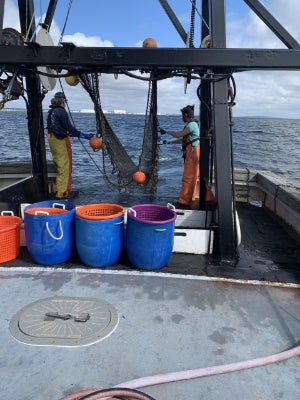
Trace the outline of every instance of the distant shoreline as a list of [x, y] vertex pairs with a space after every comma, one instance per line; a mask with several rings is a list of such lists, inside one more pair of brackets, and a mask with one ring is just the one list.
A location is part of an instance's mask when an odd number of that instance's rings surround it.
[[[260, 119], [275, 119], [296, 120], [300, 120], [300, 118], [275, 117], [269, 116], [234, 116], [234, 118]], [[109, 115], [116, 115], [125, 116], [136, 115], [136, 116], [140, 115], [142, 116], [146, 114], [144, 113], [139, 113], [129, 112], [122, 110], [122, 112], [110, 111], [104, 111], [104, 114]], [[0, 112], [26, 112], [26, 109], [20, 108], [3, 108]], [[80, 114], [94, 114], [94, 110], [88, 110], [82, 109], [84, 110], [71, 110], [71, 113]], [[167, 114], [159, 113], [156, 115], [161, 116], [180, 116], [180, 114]], [[44, 113], [48, 112], [48, 108], [43, 110]]]

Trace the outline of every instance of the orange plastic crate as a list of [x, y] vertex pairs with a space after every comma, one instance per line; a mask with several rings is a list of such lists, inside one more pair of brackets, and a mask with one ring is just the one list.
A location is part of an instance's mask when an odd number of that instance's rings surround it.
[[93, 204], [81, 206], [77, 208], [76, 212], [77, 216], [84, 219], [97, 220], [102, 220], [114, 218], [124, 215], [124, 209], [122, 206], [115, 204], [103, 204], [99, 203], [101, 204]]
[[19, 256], [20, 248], [20, 227], [22, 221], [20, 217], [14, 216], [0, 216], [0, 263], [6, 262], [14, 259]]

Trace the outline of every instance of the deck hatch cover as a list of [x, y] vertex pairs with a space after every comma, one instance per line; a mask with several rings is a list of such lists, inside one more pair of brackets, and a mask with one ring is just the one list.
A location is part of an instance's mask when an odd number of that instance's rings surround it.
[[65, 347], [80, 346], [92, 344], [104, 339], [114, 331], [118, 323], [118, 314], [113, 306], [102, 300], [91, 298], [65, 297], [52, 297], [34, 302], [24, 307], [15, 314], [10, 323], [10, 330], [12, 335], [19, 341], [29, 345], [46, 346], [58, 346]]

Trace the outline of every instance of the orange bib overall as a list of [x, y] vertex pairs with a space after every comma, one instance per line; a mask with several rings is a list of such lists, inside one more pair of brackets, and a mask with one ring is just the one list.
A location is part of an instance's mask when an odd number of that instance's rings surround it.
[[186, 205], [190, 205], [190, 203], [196, 199], [197, 182], [199, 178], [200, 174], [200, 144], [196, 147], [192, 147], [192, 144], [187, 144], [184, 163], [184, 167], [182, 179], [182, 184], [180, 193], [179, 198], [179, 203]]

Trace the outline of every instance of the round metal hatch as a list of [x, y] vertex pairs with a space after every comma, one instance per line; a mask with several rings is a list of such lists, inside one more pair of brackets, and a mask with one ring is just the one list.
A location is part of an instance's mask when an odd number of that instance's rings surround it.
[[10, 331], [14, 338], [21, 342], [29, 345], [66, 347], [90, 345], [102, 340], [107, 337], [115, 330], [119, 320], [117, 312], [114, 307], [102, 300], [91, 298], [63, 297], [52, 297], [34, 302], [24, 307], [14, 315], [10, 323]]

